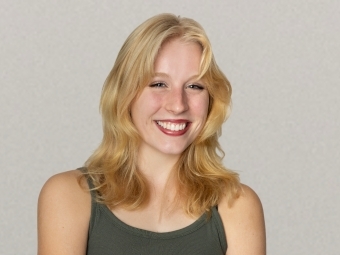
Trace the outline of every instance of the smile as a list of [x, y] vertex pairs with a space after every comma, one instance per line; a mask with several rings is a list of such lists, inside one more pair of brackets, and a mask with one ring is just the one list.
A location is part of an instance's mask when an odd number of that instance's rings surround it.
[[156, 121], [157, 124], [163, 128], [168, 130], [171, 131], [179, 131], [184, 130], [187, 126], [187, 122], [178, 123], [168, 122]]

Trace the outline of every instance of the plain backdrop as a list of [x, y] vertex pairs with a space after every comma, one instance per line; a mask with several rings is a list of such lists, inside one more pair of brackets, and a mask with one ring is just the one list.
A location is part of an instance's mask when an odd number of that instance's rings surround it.
[[89, 0], [29, 1], [10, 0], [0, 2], [0, 172], [0, 255], [35, 254], [37, 238], [36, 227], [36, 211], [38, 194], [43, 184], [51, 175], [81, 166], [100, 142], [102, 133], [98, 107], [102, 84], [114, 63], [117, 53], [125, 40], [135, 27], [148, 18], [159, 13], [168, 12], [195, 19], [204, 27], [212, 43], [216, 60], [231, 82], [233, 89], [233, 113], [224, 126], [221, 143], [226, 153], [225, 165], [239, 173], [242, 181], [252, 187], [261, 198], [265, 212], [268, 254], [279, 255], [340, 254], [340, 181], [339, 177], [340, 163], [340, 59], [340, 2], [336, 0], [282, 0], [270, 1], [258, 0], [192, 1], [184, 0], [162, 1], [158, 0], [142, 1]]

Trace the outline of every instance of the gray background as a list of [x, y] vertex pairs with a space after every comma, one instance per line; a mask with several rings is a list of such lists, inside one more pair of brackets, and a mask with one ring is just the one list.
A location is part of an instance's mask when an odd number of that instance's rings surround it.
[[233, 85], [233, 113], [224, 127], [221, 142], [226, 152], [225, 165], [240, 172], [242, 181], [257, 191], [263, 203], [266, 221], [268, 254], [340, 254], [339, 151], [340, 105], [339, 100], [340, 40], [339, 25], [340, 1], [311, 1], [288, 0], [266, 1], [259, 0], [193, 1], [180, 0], [166, 1], [115, 1], [111, 0], [93, 1], [86, 0], [32, 1], [11, 0], [0, 2], [0, 67], [1, 73], [0, 96], [0, 167], [1, 174], [0, 197], [0, 255], [36, 254], [36, 207], [38, 194], [44, 182], [53, 174], [81, 166], [101, 140], [101, 121], [98, 110], [98, 105], [102, 84], [113, 64], [118, 51], [126, 38], [135, 27], [149, 17], [162, 12], [169, 12], [196, 19], [204, 26], [211, 40], [217, 61]]

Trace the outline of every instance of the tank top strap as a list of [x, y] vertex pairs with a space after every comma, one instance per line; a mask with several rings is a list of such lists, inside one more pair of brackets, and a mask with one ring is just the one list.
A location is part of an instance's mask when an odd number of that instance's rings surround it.
[[92, 180], [87, 174], [88, 172], [86, 167], [81, 167], [76, 169], [79, 170], [83, 173], [85, 178], [86, 178], [91, 196], [91, 213], [89, 225], [89, 231], [88, 229], [89, 236], [91, 235], [93, 228], [96, 223], [96, 220], [98, 212], [98, 206], [100, 206], [97, 201], [96, 198], [96, 191], [92, 189], [95, 187]]
[[88, 172], [86, 167], [81, 167], [76, 169], [79, 170], [84, 174], [86, 178], [86, 180], [88, 184], [90, 191], [92, 199], [94, 199], [96, 196], [96, 192], [92, 189], [94, 189], [94, 185], [92, 179], [88, 176], [86, 176], [86, 175]]
[[82, 172], [84, 179], [85, 177], [88, 184], [88, 187], [91, 195], [92, 207], [97, 203], [96, 198], [96, 190], [94, 190], [95, 187], [91, 178], [87, 173], [88, 173], [88, 171], [86, 167], [81, 167], [76, 169]]
[[228, 245], [227, 244], [226, 236], [223, 223], [219, 213], [218, 211], [218, 207], [217, 205], [213, 207], [212, 206], [211, 212], [212, 210], [212, 221], [214, 224], [217, 230], [220, 243], [221, 247], [223, 247], [223, 250], [227, 250]]

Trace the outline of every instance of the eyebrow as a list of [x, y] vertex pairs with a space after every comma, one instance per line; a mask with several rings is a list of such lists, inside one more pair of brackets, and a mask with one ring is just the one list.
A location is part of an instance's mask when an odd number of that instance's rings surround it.
[[169, 75], [165, 73], [156, 72], [154, 76], [154, 77], [158, 77], [156, 76], [161, 77], [169, 77]]
[[[160, 72], [156, 72], [154, 76], [152, 77], [164, 77], [169, 78], [170, 76], [168, 74]], [[188, 81], [193, 80], [201, 81], [203, 79], [197, 80], [197, 79], [199, 76], [199, 74], [195, 75], [194, 75], [190, 77], [189, 77]]]

